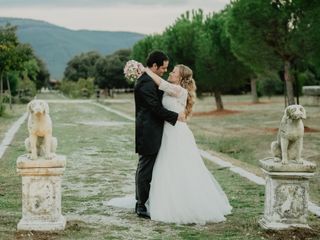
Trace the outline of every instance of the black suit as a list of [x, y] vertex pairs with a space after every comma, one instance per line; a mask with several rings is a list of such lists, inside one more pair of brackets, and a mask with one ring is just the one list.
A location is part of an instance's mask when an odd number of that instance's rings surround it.
[[136, 114], [136, 131], [135, 135], [136, 145], [136, 151], [139, 155], [139, 161], [136, 174], [136, 197], [138, 204], [144, 204], [147, 200], [149, 196], [150, 184], [152, 177], [153, 166], [158, 152], [160, 148], [163, 130], [164, 120], [175, 126], [178, 117], [177, 113], [168, 110], [163, 107], [161, 102], [163, 93], [148, 75], [145, 73], [137, 80], [134, 91]]

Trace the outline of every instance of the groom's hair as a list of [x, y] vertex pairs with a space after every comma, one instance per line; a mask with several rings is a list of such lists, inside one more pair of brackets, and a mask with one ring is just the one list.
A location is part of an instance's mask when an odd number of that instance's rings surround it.
[[169, 61], [169, 59], [167, 55], [163, 52], [159, 50], [155, 50], [148, 55], [146, 63], [147, 65], [147, 67], [152, 67], [154, 63], [156, 63], [158, 67], [162, 66], [164, 61]]

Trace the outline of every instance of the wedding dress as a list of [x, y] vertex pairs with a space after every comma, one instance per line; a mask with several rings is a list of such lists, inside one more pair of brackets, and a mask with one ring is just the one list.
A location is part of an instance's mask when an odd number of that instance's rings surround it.
[[[230, 214], [232, 209], [226, 196], [219, 184], [207, 169], [202, 160], [193, 135], [185, 122], [178, 122], [173, 126], [165, 121], [161, 145], [153, 170], [149, 199], [149, 206], [147, 206], [152, 220], [170, 223], [186, 224], [191, 223], [204, 224], [207, 222], [218, 222], [225, 221], [225, 215]], [[164, 91], [162, 102], [165, 108], [178, 113], [184, 111], [186, 106], [188, 91], [179, 85], [171, 84], [162, 79], [159, 89]], [[108, 205], [127, 207], [130, 197], [127, 196], [123, 199], [120, 198], [111, 200]]]
[[[192, 223], [196, 223], [203, 224], [207, 222], [220, 222], [225, 220], [225, 215], [230, 214], [232, 209], [226, 196], [219, 184], [207, 169], [202, 160], [193, 135], [186, 123], [179, 121], [173, 126], [165, 121], [161, 145], [154, 167], [149, 197], [150, 207], [150, 216], [152, 220], [174, 223], [179, 223], [183, 224]], [[163, 106], [167, 109], [178, 113], [184, 111], [186, 106], [188, 91], [179, 85], [175, 85], [162, 80], [159, 88], [165, 92], [162, 99]]]

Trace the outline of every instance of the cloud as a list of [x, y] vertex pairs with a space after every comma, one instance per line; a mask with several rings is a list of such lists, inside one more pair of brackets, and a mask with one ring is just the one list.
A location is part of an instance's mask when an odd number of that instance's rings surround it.
[[[213, 11], [217, 11], [223, 8], [230, 0], [199, 0], [175, 1], [165, 0], [161, 1], [147, 0], [126, 0], [122, 1], [104, 0], [55, 0], [54, 6], [50, 6], [54, 1], [36, 0], [0, 0], [1, 7], [0, 10], [0, 16], [7, 17], [28, 18], [42, 20], [61, 26], [76, 30], [81, 29], [99, 30], [120, 31], [130, 31], [148, 34], [155, 33], [161, 33], [167, 27], [172, 24], [180, 15], [188, 10], [202, 8], [205, 14]], [[12, 4], [18, 4], [14, 7]]]
[[94, 6], [101, 7], [105, 7], [127, 5], [141, 5], [150, 6], [154, 5], [171, 7], [169, 6], [181, 6], [190, 5], [194, 6], [198, 5], [215, 6], [220, 6], [225, 4], [228, 0], [160, 0], [162, 1], [156, 0], [0, 0], [1, 7], [26, 7], [30, 6], [43, 7], [47, 6], [54, 7], [83, 7], [87, 6], [94, 7]]

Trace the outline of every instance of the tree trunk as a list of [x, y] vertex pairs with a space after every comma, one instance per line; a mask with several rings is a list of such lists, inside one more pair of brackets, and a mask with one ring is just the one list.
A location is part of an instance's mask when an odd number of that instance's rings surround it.
[[295, 76], [294, 74], [295, 84], [296, 100], [296, 103], [299, 104], [300, 104], [299, 101], [299, 96], [300, 84], [298, 80], [297, 74]]
[[8, 74], [6, 74], [7, 85], [9, 94], [9, 102], [10, 110], [12, 110], [12, 97], [10, 84], [8, 76]]
[[257, 93], [257, 78], [251, 77], [250, 80], [251, 88], [252, 102], [254, 103], [258, 103], [259, 101], [259, 99]]
[[288, 105], [292, 105], [295, 104], [294, 96], [293, 83], [292, 79], [293, 77], [290, 70], [291, 70], [291, 65], [289, 61], [287, 60], [285, 61], [284, 72], [284, 77], [286, 85], [288, 101]]
[[214, 90], [214, 94], [217, 110], [218, 111], [222, 111], [224, 109], [222, 100], [221, 96], [221, 92], [218, 90]]
[[288, 104], [287, 103], [287, 92], [286, 87], [286, 83], [284, 80], [284, 104], [286, 108]]

